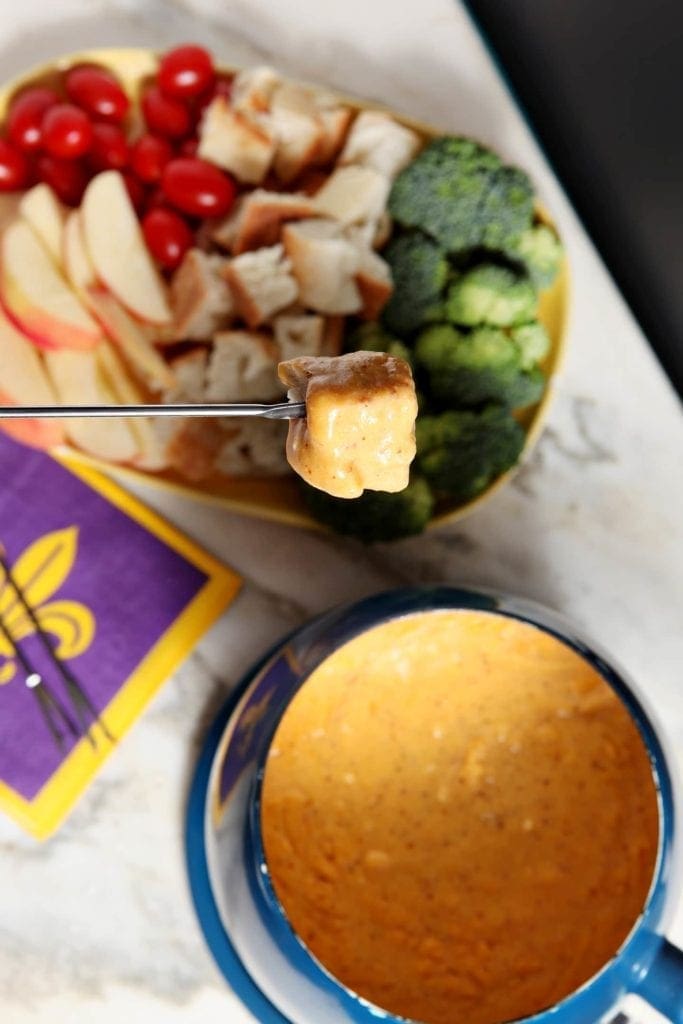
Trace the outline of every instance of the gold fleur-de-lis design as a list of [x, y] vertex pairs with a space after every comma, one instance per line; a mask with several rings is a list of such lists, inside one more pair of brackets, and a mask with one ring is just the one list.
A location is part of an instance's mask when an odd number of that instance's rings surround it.
[[[77, 601], [62, 599], [50, 601], [51, 597], [66, 581], [74, 565], [78, 548], [78, 527], [73, 526], [41, 536], [25, 549], [11, 568], [12, 577], [30, 605], [42, 630], [56, 637], [58, 642], [54, 649], [57, 657], [66, 660], [83, 653], [91, 644], [95, 633], [95, 617], [88, 607]], [[0, 614], [13, 640], [17, 643], [35, 632], [35, 625], [21, 604], [14, 588], [0, 567]], [[16, 671], [13, 649], [6, 638], [0, 634], [0, 685], [12, 681]]]

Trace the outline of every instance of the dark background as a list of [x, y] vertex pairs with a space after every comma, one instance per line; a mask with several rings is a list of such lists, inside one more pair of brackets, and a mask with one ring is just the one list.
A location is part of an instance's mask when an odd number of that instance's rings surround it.
[[678, 391], [683, 395], [683, 0], [468, 0], [468, 5], [509, 80], [547, 154], [579, 214]]

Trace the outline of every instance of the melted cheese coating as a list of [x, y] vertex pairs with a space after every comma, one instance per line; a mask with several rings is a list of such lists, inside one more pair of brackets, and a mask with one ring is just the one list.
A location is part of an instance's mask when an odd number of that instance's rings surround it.
[[496, 1024], [540, 1011], [571, 993], [604, 965], [624, 941], [645, 903], [655, 864], [658, 840], [658, 804], [647, 752], [630, 715], [602, 677], [568, 646], [530, 625], [501, 616], [469, 610], [418, 614], [377, 627], [340, 648], [317, 669], [295, 697], [274, 737], [263, 786], [262, 822], [266, 856], [274, 887], [297, 933], [320, 962], [345, 985], [386, 1010], [426, 1024]]
[[384, 353], [356, 352], [333, 358], [302, 357], [279, 364], [280, 379], [288, 386], [290, 400], [306, 402], [306, 418], [291, 420], [287, 442], [287, 457], [293, 469], [309, 484], [337, 497], [356, 498], [366, 489], [393, 492], [403, 490], [408, 484], [410, 464], [415, 456], [415, 425], [417, 402], [410, 369], [404, 361]]

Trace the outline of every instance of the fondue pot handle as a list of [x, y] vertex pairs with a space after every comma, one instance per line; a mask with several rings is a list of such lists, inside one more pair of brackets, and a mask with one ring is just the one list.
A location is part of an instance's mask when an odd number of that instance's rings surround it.
[[683, 1024], [683, 951], [664, 938], [650, 967], [642, 978], [636, 990], [639, 995], [674, 1024]]

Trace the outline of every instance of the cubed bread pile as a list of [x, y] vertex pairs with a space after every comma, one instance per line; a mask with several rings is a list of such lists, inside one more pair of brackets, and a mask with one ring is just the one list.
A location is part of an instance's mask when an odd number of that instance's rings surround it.
[[[269, 67], [240, 71], [233, 82], [230, 100], [218, 95], [206, 109], [200, 128], [198, 155], [230, 173], [243, 188], [227, 219], [206, 224], [197, 247], [190, 249], [169, 284], [173, 320], [161, 339], [175, 383], [161, 391], [162, 401], [272, 401], [283, 397], [277, 371], [278, 362], [304, 356], [340, 354], [346, 315], [375, 320], [393, 291], [390, 271], [379, 252], [392, 230], [385, 205], [393, 179], [421, 148], [420, 136], [381, 111], [357, 112], [329, 94], [283, 80]], [[173, 467], [196, 480], [215, 470], [231, 475], [285, 473], [284, 424], [267, 421], [179, 423], [166, 428], [165, 448]]]

